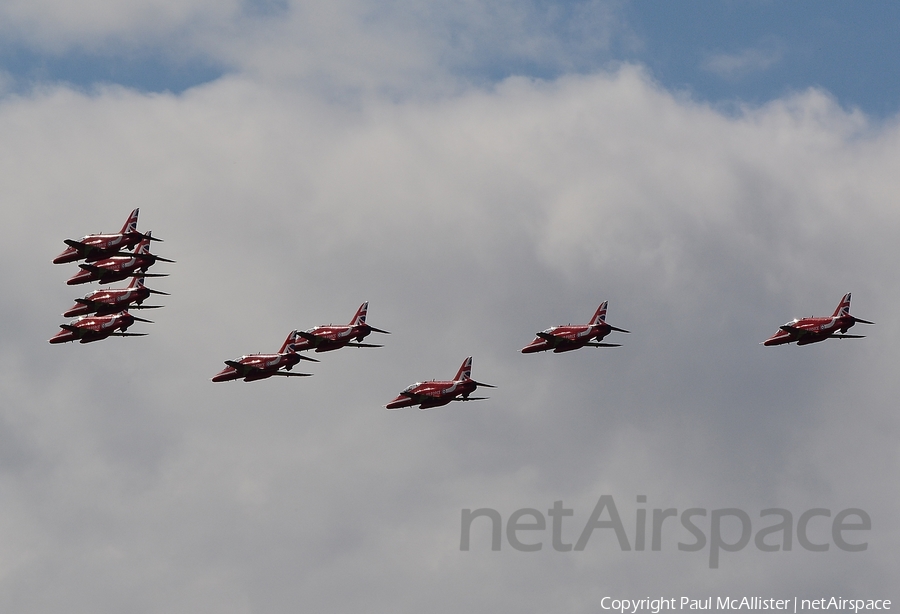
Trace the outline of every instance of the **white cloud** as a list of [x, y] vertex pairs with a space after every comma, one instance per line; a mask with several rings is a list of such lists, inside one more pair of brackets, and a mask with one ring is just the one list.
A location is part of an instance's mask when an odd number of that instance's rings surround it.
[[327, 0], [272, 2], [139, 0], [125, 3], [100, 0], [75, 4], [53, 0], [30, 2], [13, 0], [0, 5], [0, 30], [8, 41], [41, 55], [61, 56], [74, 50], [100, 61], [109, 56], [126, 56], [133, 53], [156, 54], [174, 63], [199, 58], [231, 71], [284, 86], [285, 81], [318, 87], [334, 98], [352, 96], [361, 91], [377, 90], [398, 97], [414, 92], [431, 96], [460, 88], [459, 75], [503, 75], [512, 66], [524, 66], [543, 74], [594, 68], [615, 38], [629, 36], [619, 16], [619, 2], [594, 0], [564, 5], [514, 0], [487, 2], [480, 0], [446, 4], [417, 0], [398, 0], [374, 3], [369, 0]]
[[[539, 81], [511, 78], [490, 89], [459, 88], [454, 95], [393, 99], [369, 91], [345, 104], [298, 85], [234, 75], [178, 95], [146, 96], [115, 87], [86, 95], [58, 87], [0, 101], [0, 197], [12, 206], [0, 231], [0, 272], [9, 290], [0, 313], [9, 327], [0, 355], [4, 454], [0, 610], [111, 612], [264, 611], [596, 611], [600, 596], [710, 591], [835, 592], [879, 596], [894, 590], [896, 417], [892, 404], [898, 332], [889, 310], [899, 299], [895, 277], [900, 130], [895, 122], [875, 127], [815, 89], [730, 118], [662, 91], [634, 66], [613, 73]], [[482, 533], [469, 553], [458, 552], [461, 508], [496, 507], [506, 517], [521, 506], [545, 509], [561, 498], [578, 512], [571, 527], [581, 527], [600, 494], [613, 494], [630, 531], [637, 494], [647, 494], [649, 507], [743, 507], [755, 517], [766, 507], [864, 507], [874, 519], [867, 553], [729, 553], [718, 571], [708, 570], [708, 550], [691, 557], [667, 541], [663, 552], [620, 553], [600, 536], [584, 553], [553, 553], [546, 532], [541, 553], [488, 552]], [[179, 260], [152, 286], [172, 293], [146, 337], [59, 348], [46, 343], [78, 288], [63, 286], [73, 269], [49, 264], [65, 237], [114, 228], [134, 205], [142, 208], [141, 226], [164, 238], [158, 253]], [[322, 354], [311, 379], [226, 385], [207, 381], [227, 357], [276, 348], [289, 329], [348, 319], [361, 300], [370, 300], [370, 322], [393, 332], [382, 349]], [[854, 313], [879, 323], [864, 340], [774, 350], [756, 345], [790, 316], [829, 312], [845, 290], [854, 290]], [[586, 318], [601, 300], [610, 299], [610, 322], [633, 331], [615, 350], [529, 357], [517, 353], [536, 329]], [[490, 400], [423, 412], [385, 412], [380, 406], [412, 380], [452, 375], [463, 357], [472, 354], [475, 378], [498, 385]], [[376, 65], [393, 66], [392, 46]]]
[[229, 22], [240, 14], [241, 4], [236, 0], [189, 0], [185, 1], [159, 0], [140, 0], [129, 2], [118, 2], [106, 0], [92, 0], [75, 3], [53, 0], [7, 0], [0, 7], [4, 32], [8, 41], [19, 41], [55, 52], [61, 52], [73, 46], [95, 49], [114, 41], [119, 44], [145, 44], [175, 35], [189, 33], [194, 25], [201, 24], [207, 28]]

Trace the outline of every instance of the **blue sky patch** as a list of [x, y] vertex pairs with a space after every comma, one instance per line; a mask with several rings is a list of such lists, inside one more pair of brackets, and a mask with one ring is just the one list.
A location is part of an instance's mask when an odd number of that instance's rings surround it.
[[115, 84], [145, 92], [170, 92], [178, 94], [191, 87], [217, 79], [227, 71], [223, 67], [203, 58], [175, 59], [152, 50], [140, 51], [121, 50], [116, 54], [70, 51], [64, 55], [52, 55], [38, 52], [23, 46], [0, 48], [0, 67], [15, 79], [14, 90], [25, 90], [37, 83], [65, 82], [82, 89], [104, 84]]

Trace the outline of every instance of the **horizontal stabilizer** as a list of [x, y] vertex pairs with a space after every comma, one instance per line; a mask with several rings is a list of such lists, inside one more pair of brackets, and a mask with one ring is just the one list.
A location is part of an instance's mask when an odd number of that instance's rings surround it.
[[67, 324], [61, 324], [60, 327], [65, 330], [75, 333], [79, 331], [79, 328], [75, 326]]
[[87, 245], [81, 242], [75, 240], [69, 239], [64, 239], [64, 243], [69, 246], [76, 249], [84, 249], [88, 247]]
[[621, 347], [621, 344], [609, 343], [608, 343], [589, 342], [585, 344], [586, 346], [595, 347]]
[[855, 323], [872, 324], [876, 324], [873, 322], [854, 317], [853, 318]]
[[610, 325], [610, 329], [614, 331], [630, 334], [630, 331]]
[[307, 340], [312, 342], [316, 342], [324, 340], [324, 338], [308, 332], [302, 331], [297, 331], [297, 335]]
[[169, 263], [176, 263], [176, 261], [169, 259], [157, 256], [154, 255], [153, 258], [158, 261]]
[[312, 362], [321, 362], [317, 359], [316, 359], [300, 354], [295, 354], [300, 360], [304, 360]]
[[239, 362], [230, 360], [223, 361], [228, 366], [233, 368], [237, 370], [252, 370], [257, 368], [251, 366], [245, 365]]
[[369, 329], [373, 332], [385, 334], [392, 334], [389, 332], [384, 330], [369, 326]]
[[484, 383], [479, 382], [474, 380], [469, 380], [477, 386], [492, 388], [496, 388], [496, 386]]
[[168, 293], [151, 289], [147, 288], [145, 289], [151, 294], [170, 296], [170, 293]]

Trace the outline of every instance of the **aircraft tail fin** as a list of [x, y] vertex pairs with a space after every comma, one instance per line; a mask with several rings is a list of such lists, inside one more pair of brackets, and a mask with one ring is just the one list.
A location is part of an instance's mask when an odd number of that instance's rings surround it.
[[835, 310], [833, 317], [838, 317], [845, 316], [849, 315], [850, 309], [851, 293], [846, 293], [841, 300], [841, 301]]
[[289, 333], [279, 351], [279, 353], [283, 354], [289, 351], [294, 352], [293, 344], [297, 341], [298, 333], [295, 329]]
[[366, 324], [366, 319], [368, 302], [366, 301], [359, 307], [353, 318], [350, 323], [351, 326], [358, 326]]
[[601, 323], [604, 323], [606, 318], [608, 301], [604, 301], [598, 308], [591, 320], [589, 325], [594, 326]]
[[472, 361], [472, 357], [470, 356], [464, 360], [457, 373], [453, 381], [465, 381], [471, 379]]
[[150, 230], [148, 231], [138, 245], [135, 251], [136, 254], [150, 254], [150, 243], [152, 239]]
[[137, 231], [139, 208], [135, 208], [131, 213], [122, 228], [119, 234], [124, 234], [133, 233]]

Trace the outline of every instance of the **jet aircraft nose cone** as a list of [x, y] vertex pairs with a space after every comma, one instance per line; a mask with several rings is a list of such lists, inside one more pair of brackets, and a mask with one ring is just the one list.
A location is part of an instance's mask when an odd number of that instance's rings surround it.
[[405, 406], [412, 404], [409, 398], [403, 395], [399, 395], [391, 401], [385, 405], [386, 409], [398, 409]]
[[54, 344], [62, 343], [69, 340], [67, 338], [70, 332], [63, 330], [61, 330], [49, 340], [49, 343]]

